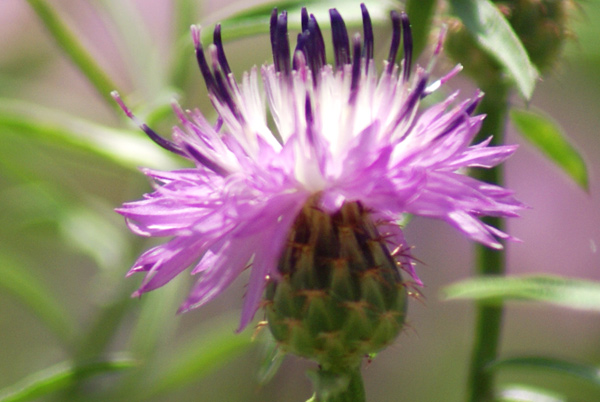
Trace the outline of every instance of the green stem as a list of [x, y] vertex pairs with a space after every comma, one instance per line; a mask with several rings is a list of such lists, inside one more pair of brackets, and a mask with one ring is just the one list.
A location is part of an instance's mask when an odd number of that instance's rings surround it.
[[103, 70], [98, 65], [93, 58], [69, 28], [50, 5], [44, 0], [28, 0], [30, 5], [63, 51], [69, 56], [72, 61], [86, 77], [108, 104], [121, 115], [122, 112], [117, 104], [110, 95], [111, 91], [119, 89], [117, 87]]
[[407, 0], [405, 4], [405, 9], [409, 19], [410, 17], [413, 42], [413, 55], [416, 60], [425, 47], [428, 41], [433, 15], [437, 6], [437, 0]]
[[[492, 373], [486, 370], [488, 364], [497, 359], [501, 334], [503, 314], [503, 305], [491, 306], [478, 303], [476, 307], [476, 316], [474, 344], [468, 381], [468, 401], [473, 402], [489, 402], [494, 400], [494, 379]], [[499, 145], [503, 143], [508, 109], [508, 102], [509, 86], [499, 80], [494, 85], [490, 85], [485, 89], [486, 95], [479, 106], [478, 113], [487, 114], [480, 131], [481, 140], [490, 135], [494, 135], [491, 145]], [[480, 276], [491, 275], [503, 275], [505, 271], [505, 254], [503, 250], [496, 250], [480, 245], [476, 245], [476, 274]], [[502, 165], [489, 169], [478, 170], [473, 174], [477, 178], [485, 182], [502, 185], [503, 179]], [[482, 220], [487, 224], [502, 230], [504, 225], [504, 219], [496, 217], [487, 217]]]
[[348, 371], [340, 372], [334, 372], [320, 369], [316, 372], [310, 372], [315, 390], [315, 395], [306, 402], [366, 402], [365, 392], [360, 366], [348, 369]]
[[187, 85], [190, 68], [193, 64], [194, 51], [189, 34], [190, 25], [196, 23], [196, 11], [195, 2], [191, 0], [177, 0], [174, 4], [173, 12], [175, 16], [175, 21], [173, 34], [175, 39], [172, 57], [173, 62], [170, 73], [170, 84], [179, 89], [183, 89]]

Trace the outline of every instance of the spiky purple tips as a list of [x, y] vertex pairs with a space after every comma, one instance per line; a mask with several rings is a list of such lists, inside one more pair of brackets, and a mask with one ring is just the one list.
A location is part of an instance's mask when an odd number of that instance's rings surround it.
[[124, 112], [141, 130], [145, 132], [148, 137], [157, 144], [163, 148], [167, 150], [182, 156], [186, 156], [185, 152], [183, 152], [179, 146], [171, 141], [164, 138], [158, 134], [153, 130], [145, 123], [139, 120], [133, 113], [126, 105], [122, 99], [117, 91], [112, 91], [111, 95]]

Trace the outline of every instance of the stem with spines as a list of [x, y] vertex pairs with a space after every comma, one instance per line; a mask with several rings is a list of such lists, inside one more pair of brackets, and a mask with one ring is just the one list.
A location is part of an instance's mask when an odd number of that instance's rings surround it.
[[[359, 366], [353, 368], [349, 368], [345, 371], [341, 372], [337, 372], [320, 369], [315, 372], [310, 372], [309, 375], [313, 381], [314, 387], [316, 391], [314, 396], [306, 402], [366, 402], [366, 396], [361, 371]], [[336, 382], [341, 384], [335, 385]]]

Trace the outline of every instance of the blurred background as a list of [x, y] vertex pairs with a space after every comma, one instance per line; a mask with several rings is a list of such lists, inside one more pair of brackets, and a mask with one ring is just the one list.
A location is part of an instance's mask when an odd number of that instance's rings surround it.
[[[112, 209], [150, 190], [148, 182], [134, 166], [173, 167], [178, 164], [154, 148], [133, 126], [104, 102], [55, 44], [26, 0], [0, 1], [0, 132], [0, 260], [0, 389], [67, 359], [74, 349], [82, 358], [125, 351], [143, 361], [133, 374], [108, 374], [86, 386], [100, 388], [136, 389], [164, 376], [180, 362], [192, 363], [210, 351], [211, 334], [234, 335], [246, 278], [240, 278], [228, 291], [206, 307], [176, 317], [175, 312], [194, 280], [185, 276], [139, 300], [128, 297], [143, 277], [124, 277], [137, 255], [154, 242], [136, 238]], [[508, 246], [509, 273], [549, 273], [600, 281], [600, 197], [598, 193], [600, 160], [600, 2], [583, 1], [573, 8], [570, 26], [573, 36], [564, 48], [564, 57], [539, 83], [530, 106], [543, 110], [560, 124], [587, 161], [590, 177], [590, 193], [585, 192], [511, 131], [506, 142], [523, 144], [506, 165], [506, 183], [531, 209], [509, 223], [509, 232], [523, 241]], [[439, 297], [442, 287], [470, 276], [472, 244], [442, 222], [415, 218], [407, 228], [407, 240], [415, 246], [419, 274], [425, 285], [422, 301], [413, 300], [409, 308], [409, 324], [395, 344], [364, 368], [369, 401], [463, 401], [472, 336], [473, 310], [470, 302], [441, 302]], [[141, 116], [176, 96], [185, 108], [198, 107], [212, 117], [192, 51], [180, 53], [191, 73], [182, 75], [183, 90], [166, 85], [164, 78], [186, 32], [174, 28], [173, 0], [58, 0], [51, 3]], [[237, 356], [214, 368], [199, 369], [196, 375], [144, 400], [157, 401], [305, 401], [311, 395], [311, 385], [304, 372], [311, 364], [289, 356], [271, 382], [261, 386], [256, 373], [264, 358], [260, 341], [251, 346], [239, 346]], [[542, 354], [600, 365], [600, 317], [596, 314], [539, 305], [510, 304], [507, 309], [501, 355]], [[501, 374], [500, 381], [536, 384], [562, 391], [575, 401], [600, 401], [598, 390], [580, 381], [550, 374], [515, 370]], [[265, 35], [226, 43], [226, 53], [237, 77], [250, 67], [270, 61], [270, 45]], [[207, 25], [249, 3], [199, 1], [189, 19]], [[88, 135], [101, 146], [92, 150], [60, 139], [62, 113], [65, 128]], [[37, 314], [50, 302], [39, 295], [39, 284], [70, 318], [62, 320], [52, 312], [43, 320]], [[470, 96], [473, 87], [464, 76], [451, 80], [449, 88], [464, 88], [463, 96]], [[376, 44], [381, 50], [389, 45], [387, 25], [376, 32]], [[166, 135], [173, 120], [167, 120], [157, 128]], [[102, 147], [124, 155], [122, 160], [108, 155]], [[125, 27], [131, 30], [129, 39], [115, 33]], [[149, 43], [151, 52], [131, 54]], [[133, 37], [141, 46], [124, 44]], [[250, 338], [252, 328], [237, 337]], [[515, 94], [514, 104], [524, 104]]]

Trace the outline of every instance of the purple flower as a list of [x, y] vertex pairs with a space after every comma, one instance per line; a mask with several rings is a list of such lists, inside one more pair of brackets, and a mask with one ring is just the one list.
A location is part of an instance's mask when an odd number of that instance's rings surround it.
[[[240, 326], [241, 330], [251, 321], [259, 305], [267, 277], [275, 275], [291, 226], [305, 204], [316, 199], [318, 207], [332, 215], [348, 202], [359, 202], [371, 211], [374, 220], [386, 222], [391, 251], [417, 284], [422, 285], [405, 256], [408, 248], [397, 222], [405, 213], [443, 219], [470, 238], [493, 248], [503, 247], [497, 239], [510, 236], [479, 221], [480, 216], [515, 217], [522, 206], [507, 189], [476, 180], [463, 174], [466, 167], [490, 168], [502, 162], [515, 151], [516, 146], [488, 146], [489, 140], [470, 146], [480, 127], [483, 116], [472, 116], [482, 93], [457, 104], [457, 92], [441, 103], [419, 112], [419, 102], [460, 70], [460, 65], [438, 80], [430, 83], [430, 70], [441, 49], [441, 38], [429, 67], [411, 71], [411, 32], [406, 14], [391, 13], [393, 29], [392, 44], [380, 75], [373, 62], [373, 33], [368, 12], [362, 4], [364, 33], [349, 38], [343, 19], [335, 9], [330, 10], [335, 65], [326, 64], [325, 44], [315, 17], [302, 10], [302, 30], [293, 53], [289, 46], [286, 12], [272, 11], [270, 32], [274, 63], [245, 72], [239, 84], [229, 68], [222, 44], [219, 24], [214, 31], [214, 44], [209, 46], [210, 63], [205, 56], [198, 27], [191, 28], [198, 63], [219, 119], [212, 126], [198, 110], [184, 111], [177, 105], [173, 106], [181, 124], [173, 130], [172, 141], [163, 138], [133, 116], [116, 93], [114, 97], [126, 113], [159, 145], [191, 161], [195, 167], [168, 172], [143, 170], [154, 183], [154, 191], [138, 201], [126, 203], [116, 211], [125, 217], [131, 230], [141, 236], [172, 238], [167, 242], [143, 253], [128, 273], [146, 272], [146, 277], [134, 297], [162, 286], [192, 265], [192, 274], [202, 274], [179, 311], [194, 309], [213, 299], [247, 268], [251, 270]], [[404, 53], [400, 67], [394, 63], [402, 40]], [[267, 106], [275, 124], [272, 128], [267, 124]]]

